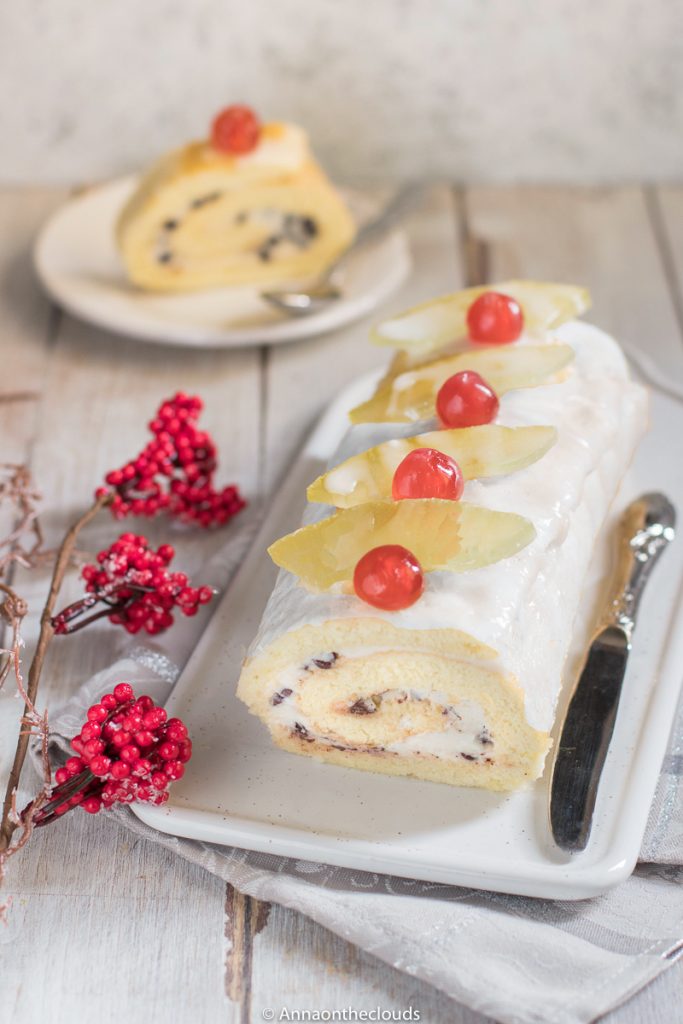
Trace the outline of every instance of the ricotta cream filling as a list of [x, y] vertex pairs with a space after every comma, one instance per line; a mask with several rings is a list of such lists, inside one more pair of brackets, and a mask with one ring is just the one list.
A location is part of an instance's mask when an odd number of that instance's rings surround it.
[[[344, 730], [335, 721], [335, 733], [333, 737], [320, 734], [299, 707], [297, 699], [306, 668], [292, 666], [280, 674], [277, 689], [271, 698], [270, 722], [293, 732], [303, 733], [313, 740], [352, 750], [373, 749], [379, 752], [414, 755], [418, 754], [453, 760], [463, 757], [469, 760], [484, 760], [489, 758], [495, 747], [495, 741], [480, 705], [476, 701], [464, 700], [454, 703], [443, 692], [408, 688], [401, 691], [387, 690], [361, 698], [367, 703], [377, 700], [379, 711], [382, 700], [391, 699], [405, 702], [405, 711], [400, 720], [401, 729], [412, 733], [404, 739], [373, 748], [353, 741], [345, 742], [340, 735]], [[441, 709], [444, 725], [441, 730], [419, 732], [411, 714], [411, 704], [427, 701]], [[330, 677], [330, 695], [334, 696], [334, 678]]]

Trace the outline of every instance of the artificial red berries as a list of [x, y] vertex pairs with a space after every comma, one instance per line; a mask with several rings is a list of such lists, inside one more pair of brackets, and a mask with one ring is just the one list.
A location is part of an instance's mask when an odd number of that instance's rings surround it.
[[452, 428], [470, 427], [490, 423], [498, 413], [499, 401], [495, 392], [485, 380], [475, 371], [462, 371], [447, 379], [439, 390], [436, 401], [437, 413], [443, 425]]
[[241, 105], [232, 105], [220, 111], [213, 121], [211, 131], [211, 141], [214, 148], [222, 152], [239, 155], [252, 151], [258, 143], [261, 133], [261, 125], [258, 118], [251, 108]]
[[487, 291], [478, 297], [471, 305], [467, 313], [467, 323], [470, 339], [475, 342], [493, 345], [510, 343], [518, 339], [523, 329], [524, 318], [519, 304], [512, 297], [493, 291]]
[[[208, 603], [214, 596], [213, 588], [207, 586], [191, 587], [185, 573], [168, 571], [168, 566], [175, 554], [172, 545], [163, 544], [154, 552], [145, 537], [125, 532], [107, 549], [98, 553], [96, 565], [86, 565], [81, 572], [86, 584], [86, 597], [72, 604], [52, 618], [52, 624], [56, 634], [72, 633], [98, 618], [107, 616], [112, 623], [123, 625], [128, 632], [134, 634], [143, 629], [150, 634], [158, 634], [174, 623], [172, 609], [177, 608], [187, 616], [195, 615], [201, 605]], [[89, 710], [88, 717], [90, 723], [104, 721], [112, 707], [102, 702]], [[80, 617], [98, 604], [104, 605], [86, 619]], [[114, 691], [117, 702], [122, 692]], [[145, 729], [155, 727], [145, 722]]]
[[395, 611], [409, 607], [418, 600], [424, 590], [424, 576], [419, 561], [408, 549], [399, 545], [382, 545], [369, 551], [360, 559], [355, 568], [353, 581], [355, 593], [360, 599], [373, 606], [384, 610]]
[[118, 469], [110, 471], [105, 478], [107, 486], [97, 489], [96, 497], [112, 495], [110, 507], [115, 518], [121, 519], [131, 514], [152, 517], [164, 511], [184, 522], [205, 527], [224, 524], [244, 507], [245, 503], [235, 485], [229, 485], [220, 490], [214, 488], [214, 476], [217, 465], [217, 448], [211, 436], [196, 425], [203, 406], [200, 397], [179, 393], [163, 402], [149, 427], [154, 437], [137, 457]]
[[464, 486], [464, 480], [462, 472], [456, 461], [444, 453], [432, 448], [419, 448], [412, 451], [404, 458], [395, 471], [392, 484], [392, 496], [394, 500], [434, 498], [457, 501], [461, 498]]
[[[184, 775], [184, 765], [191, 759], [192, 747], [186, 726], [177, 718], [168, 719], [166, 710], [155, 705], [150, 696], [136, 697], [129, 683], [121, 683], [88, 710], [87, 719], [80, 732], [71, 742], [77, 756], [71, 757], [55, 773], [56, 787], [48, 804], [38, 810], [34, 818], [34, 825], [44, 825], [78, 805], [91, 815], [117, 802], [131, 803], [137, 800], [159, 805], [168, 799], [168, 785]], [[128, 741], [134, 736], [139, 745]], [[144, 733], [144, 743], [139, 739]]]

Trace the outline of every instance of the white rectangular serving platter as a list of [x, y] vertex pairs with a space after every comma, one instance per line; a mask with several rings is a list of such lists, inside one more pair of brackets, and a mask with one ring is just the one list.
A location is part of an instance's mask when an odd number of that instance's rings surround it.
[[[195, 750], [185, 777], [171, 788], [169, 802], [161, 808], [135, 805], [135, 813], [150, 826], [174, 835], [365, 871], [545, 898], [579, 899], [597, 895], [626, 879], [635, 866], [678, 698], [683, 670], [683, 542], [676, 540], [655, 571], [643, 601], [615, 729], [601, 783], [591, 839], [587, 851], [570, 857], [554, 847], [547, 823], [548, 769], [538, 783], [509, 795], [373, 774], [327, 765], [276, 749], [263, 725], [236, 698], [235, 689], [245, 651], [255, 633], [277, 573], [265, 551], [273, 540], [298, 526], [305, 501], [305, 487], [320, 473], [347, 430], [347, 410], [368, 396], [375, 379], [367, 377], [347, 389], [326, 413], [283, 482], [250, 552], [232, 582], [175, 688], [167, 708], [187, 723]], [[566, 692], [575, 676], [605, 583], [615, 519], [631, 499], [644, 491], [661, 490], [683, 511], [683, 471], [677, 446], [683, 436], [683, 405], [655, 391], [652, 396], [651, 428], [624, 483], [598, 544], [567, 668]]]

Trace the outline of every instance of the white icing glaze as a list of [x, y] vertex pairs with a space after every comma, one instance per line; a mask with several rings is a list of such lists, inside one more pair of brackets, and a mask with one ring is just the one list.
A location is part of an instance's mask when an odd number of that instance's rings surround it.
[[[503, 397], [498, 422], [505, 426], [552, 425], [558, 429], [558, 442], [540, 461], [506, 477], [469, 482], [467, 500], [485, 507], [526, 515], [538, 531], [534, 541], [515, 556], [485, 568], [461, 574], [438, 572], [427, 574], [424, 596], [410, 608], [393, 614], [368, 607], [353, 596], [307, 593], [290, 574], [282, 571], [249, 654], [257, 654], [283, 632], [337, 618], [382, 617], [399, 627], [414, 629], [459, 628], [498, 651], [503, 670], [513, 672], [524, 692], [527, 718], [532, 727], [544, 731], [551, 729], [573, 622], [597, 534], [647, 422], [647, 392], [629, 379], [626, 363], [617, 343], [604, 332], [583, 322], [571, 322], [554, 332], [554, 339], [573, 345], [577, 357], [560, 383], [512, 392]], [[362, 427], [363, 446], [374, 443], [371, 432]], [[344, 445], [344, 458], [354, 446], [352, 435]], [[379, 438], [387, 437], [385, 426], [376, 428]]]
[[277, 137], [263, 136], [256, 147], [248, 153], [235, 158], [238, 169], [263, 168], [293, 172], [298, 170], [305, 162], [308, 156], [308, 141], [305, 132], [295, 124], [280, 124]]

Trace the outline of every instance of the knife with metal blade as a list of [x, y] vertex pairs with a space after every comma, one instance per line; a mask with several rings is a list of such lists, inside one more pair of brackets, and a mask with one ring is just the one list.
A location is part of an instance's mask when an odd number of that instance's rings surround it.
[[674, 538], [676, 515], [674, 507], [662, 493], [644, 494], [628, 506], [620, 522], [617, 567], [613, 596], [589, 646], [587, 657], [572, 695], [556, 749], [550, 789], [550, 824], [555, 841], [564, 851], [577, 852], [584, 850], [589, 840], [597, 792], [614, 725], [639, 605], [645, 585], [660, 556]]

